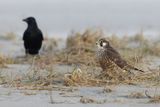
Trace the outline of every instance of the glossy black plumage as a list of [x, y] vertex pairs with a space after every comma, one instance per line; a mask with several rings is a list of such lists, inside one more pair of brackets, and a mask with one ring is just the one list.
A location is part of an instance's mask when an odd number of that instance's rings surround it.
[[29, 54], [34, 55], [38, 54], [40, 49], [42, 45], [43, 37], [43, 35], [41, 31], [38, 27], [38, 26], [34, 17], [29, 17], [23, 20], [24, 21], [28, 24], [28, 26], [23, 35], [24, 46], [26, 54]]

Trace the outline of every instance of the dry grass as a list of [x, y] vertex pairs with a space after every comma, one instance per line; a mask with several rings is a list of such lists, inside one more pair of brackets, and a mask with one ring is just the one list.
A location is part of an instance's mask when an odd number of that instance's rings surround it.
[[[140, 84], [142, 83], [148, 85], [160, 85], [159, 78], [158, 80], [159, 76], [156, 72], [142, 74], [130, 75], [126, 72], [116, 73], [112, 71], [112, 72], [100, 73], [96, 74], [93, 72], [89, 72], [84, 68], [83, 67], [79, 68], [77, 67], [70, 73], [65, 74], [60, 77], [57, 74], [57, 73], [56, 69], [53, 69], [52, 64], [52, 63], [48, 65], [48, 62], [47, 64], [43, 64], [43, 66], [40, 66], [35, 64], [29, 69], [27, 74], [22, 76], [18, 76], [12, 80], [6, 78], [5, 80], [2, 76], [1, 80], [4, 79], [6, 84], [19, 88], [29, 89], [36, 90], [48, 90], [52, 89], [50, 86], [55, 84], [56, 79], [56, 78], [60, 78], [61, 83], [56, 83], [57, 84], [71, 87], [74, 86], [103, 86], [107, 85], [110, 87], [104, 88], [103, 92], [105, 93], [112, 92], [110, 85], [125, 84]], [[64, 80], [64, 84], [63, 82]]]
[[13, 32], [9, 32], [3, 35], [0, 35], [0, 39], [5, 40], [15, 40], [16, 38], [16, 34]]
[[[103, 33], [100, 31], [95, 31], [87, 30], [82, 33], [74, 33], [70, 35], [67, 39], [66, 45], [65, 52], [64, 51], [66, 58], [67, 56], [66, 61], [68, 63], [74, 63], [79, 64], [79, 63], [87, 65], [96, 65], [95, 60], [95, 43], [101, 36], [102, 38]], [[63, 58], [65, 58], [64, 56]]]
[[[159, 77], [157, 71], [153, 72], [148, 72], [144, 74], [138, 73], [134, 75], [127, 72], [125, 72], [119, 68], [115, 66], [114, 66], [106, 72], [101, 72], [101, 74], [96, 76], [86, 72], [86, 71], [81, 69], [81, 71], [73, 71], [73, 73], [68, 75], [65, 77], [66, 85], [75, 85], [73, 86], [82, 85], [88, 85], [95, 86], [97, 83], [102, 85], [103, 84], [117, 84], [121, 83], [130, 84], [136, 84], [140, 82], [147, 82], [151, 80], [152, 78], [152, 82], [149, 83], [155, 83], [158, 77]], [[84, 64], [88, 66], [96, 67], [100, 65], [96, 62], [95, 53], [95, 42], [100, 38], [104, 36], [106, 36], [100, 31], [96, 31], [86, 30], [85, 32], [81, 33], [73, 33], [67, 40], [67, 44], [66, 50], [68, 50], [61, 54], [63, 54], [63, 61], [61, 62], [68, 64], [74, 64], [78, 65], [80, 64]], [[144, 58], [148, 55], [157, 55], [158, 50], [153, 47], [152, 44], [153, 42], [150, 41], [144, 37], [143, 33], [138, 33], [140, 34], [135, 35], [135, 37], [127, 37], [119, 38], [115, 35], [105, 38], [110, 41], [111, 45], [117, 49], [120, 53], [129, 63], [130, 64], [134, 66], [139, 63], [141, 62], [142, 64]], [[129, 47], [130, 43], [138, 43], [138, 46], [130, 46]]]
[[154, 96], [156, 97], [152, 97], [149, 101], [149, 103], [160, 103], [160, 96]]
[[92, 103], [99, 104], [103, 104], [107, 101], [106, 100], [98, 101], [92, 98], [86, 97], [81, 97], [80, 102], [85, 104]]
[[[38, 58], [34, 59], [34, 63], [32, 58], [27, 58], [27, 62], [32, 65], [31, 69], [29, 71], [30, 73], [24, 77], [21, 77], [15, 80], [16, 85], [14, 86], [21, 86], [25, 85], [29, 83], [33, 86], [31, 87], [47, 86], [51, 84], [52, 79], [54, 79], [56, 71], [52, 69], [52, 65], [57, 64], [63, 64], [80, 66], [80, 67], [73, 70], [71, 74], [65, 74], [63, 78], [62, 76], [62, 81], [64, 77], [64, 82], [66, 86], [100, 86], [108, 84], [137, 84], [141, 82], [145, 82], [153, 84], [158, 84], [159, 82], [157, 81], [159, 77], [158, 74], [159, 70], [154, 72], [147, 72], [143, 74], [139, 73], [137, 73], [134, 75], [130, 74], [115, 66], [110, 69], [106, 72], [100, 72], [101, 73], [95, 75], [94, 72], [98, 72], [98, 71], [87, 72], [87, 70], [82, 67], [81, 66], [96, 68], [100, 66], [99, 65], [95, 57], [95, 52], [96, 48], [95, 43], [99, 38], [106, 37], [107, 40], [110, 41], [111, 45], [118, 50], [124, 59], [126, 59], [129, 64], [133, 65], [137, 65], [140, 63], [142, 63], [144, 58], [148, 55], [159, 55], [159, 48], [158, 44], [157, 46], [151, 45], [155, 43], [150, 41], [144, 37], [143, 33], [139, 33], [134, 37], [127, 37], [119, 38], [118, 36], [114, 35], [107, 37], [107, 35], [104, 35], [102, 31], [99, 30], [95, 31], [91, 30], [87, 30], [81, 33], [73, 33], [67, 38], [66, 45], [63, 49], [54, 51], [54, 48], [57, 47], [58, 40], [53, 39], [49, 40], [46, 40], [46, 42], [43, 47], [43, 50], [49, 52]], [[0, 57], [0, 65], [6, 64], [3, 62], [9, 63], [8, 60]], [[23, 60], [18, 62], [18, 63], [23, 64], [24, 62]], [[132, 47], [132, 43], [134, 43], [139, 44], [135, 46], [133, 45]]]
[[0, 54], [0, 68], [5, 67], [7, 67], [7, 64], [13, 64], [14, 62], [15, 61], [11, 58], [7, 56]]
[[[7, 68], [7, 64], [14, 64], [14, 60], [11, 58], [7, 56], [0, 54], [0, 69], [3, 68]], [[2, 70], [0, 70], [0, 84], [6, 84], [8, 79], [8, 77], [3, 75], [2, 74]]]
[[143, 94], [145, 93], [139, 92], [133, 92], [131, 93], [126, 97], [131, 98], [136, 98], [137, 99], [143, 98], [147, 97]]
[[155, 86], [159, 86], [160, 84], [160, 78], [159, 80], [160, 76], [160, 72], [159, 68], [155, 70], [150, 72], [139, 74], [134, 76], [134, 78], [132, 78], [132, 81], [136, 83], [145, 83]]
[[[116, 35], [112, 35], [107, 37], [101, 30], [95, 31], [91, 30], [87, 30], [82, 33], [73, 33], [67, 38], [66, 47], [63, 52], [62, 50], [58, 56], [61, 60], [62, 58], [62, 62], [70, 64], [74, 63], [79, 64], [79, 63], [87, 65], [97, 66], [98, 64], [95, 60], [95, 52], [97, 47], [95, 46], [95, 42], [100, 38], [105, 37], [110, 43], [113, 47], [117, 49], [120, 53], [129, 63], [134, 64], [141, 61], [147, 54], [157, 55], [158, 52], [157, 47], [152, 46], [152, 44], [150, 44], [149, 40], [145, 39], [145, 38], [142, 32], [142, 34], [138, 34], [134, 37], [124, 37], [120, 38]], [[138, 44], [139, 45], [135, 47], [134, 45], [132, 47], [132, 43], [134, 44]]]
[[148, 94], [148, 91], [145, 91], [145, 95], [149, 98], [149, 102], [147, 103], [160, 103], [160, 95], [156, 95], [152, 96]]
[[[76, 68], [69, 74], [65, 74], [64, 79], [65, 84], [63, 85], [70, 86], [98, 86], [111, 85], [124, 84], [133, 85], [143, 83], [149, 85], [158, 85], [159, 82], [157, 80], [158, 76], [154, 72], [152, 73], [141, 74], [137, 73], [136, 75], [134, 74], [129, 74], [128, 72], [124, 72], [121, 70], [117, 71], [112, 69], [112, 70], [105, 72], [100, 72], [100, 74], [96, 74], [89, 72], [86, 71], [88, 70], [77, 68]], [[107, 90], [106, 88], [106, 91], [113, 91], [109, 89]]]
[[60, 41], [54, 38], [45, 38], [44, 42], [43, 40], [43, 44], [42, 51], [45, 52], [51, 52], [55, 51], [56, 47], [57, 49], [58, 44], [59, 43], [56, 43]]
[[33, 57], [29, 59], [29, 60], [31, 64], [29, 69], [28, 67], [28, 69], [24, 75], [18, 75], [13, 78], [5, 76], [6, 80], [7, 81], [5, 81], [7, 85], [17, 87], [17, 88], [21, 87], [25, 87], [25, 89], [39, 90], [50, 89], [49, 85], [50, 85], [53, 80], [55, 75], [51, 62], [43, 62], [44, 60], [42, 61], [43, 58], [39, 58], [36, 56], [34, 57]]
[[105, 88], [104, 86], [103, 93], [109, 93], [113, 92], [113, 90], [111, 86], [106, 86]]
[[[0, 74], [0, 84], [7, 84], [7, 86], [11, 86], [23, 90], [32, 90], [32, 91], [23, 91], [22, 94], [28, 96], [37, 94], [33, 90], [48, 90], [50, 97], [50, 102], [54, 103], [52, 95], [52, 90], [62, 91], [61, 95], [63, 94], [77, 90], [72, 88], [72, 86], [107, 86], [102, 90], [103, 94], [107, 93], [111, 93], [113, 90], [112, 85], [117, 86], [117, 84], [126, 84], [128, 85], [143, 84], [151, 86], [160, 86], [160, 72], [159, 67], [153, 70], [148, 68], [148, 72], [131, 74], [127, 72], [125, 72], [121, 69], [115, 65], [111, 67], [107, 72], [102, 72], [96, 69], [100, 67], [95, 57], [95, 52], [96, 48], [95, 43], [99, 38], [106, 37], [106, 39], [110, 41], [111, 45], [118, 50], [124, 59], [130, 64], [134, 66], [137, 65], [142, 66], [138, 63], [143, 63], [143, 59], [148, 55], [160, 56], [160, 46], [159, 41], [155, 41], [155, 42], [147, 40], [142, 33], [135, 35], [135, 37], [126, 37], [120, 38], [115, 35], [108, 37], [102, 33], [104, 32], [98, 31], [87, 30], [81, 33], [73, 33], [67, 38], [66, 45], [67, 46], [60, 50], [57, 48], [59, 40], [52, 39], [46, 40], [43, 46], [42, 50], [47, 52], [39, 57], [29, 57], [24, 60], [16, 61], [4, 55], [0, 55], [0, 67], [5, 67], [9, 64], [15, 63], [24, 64], [26, 63], [31, 65], [27, 71], [28, 73], [21, 76], [17, 76], [12, 79], [8, 76], [4, 76]], [[61, 76], [57, 75], [58, 71], [52, 67], [56, 64], [58, 65], [65, 64], [71, 66], [76, 65], [75, 69], [71, 73], [67, 73]], [[139, 92], [134, 92], [127, 96], [129, 98], [143, 98], [147, 96], [149, 99], [149, 103], [160, 103], [160, 95], [153, 96], [145, 95]], [[86, 104], [90, 103], [97, 104], [102, 104], [106, 102], [106, 100], [98, 100], [89, 97], [77, 96], [82, 98], [80, 98], [80, 103]], [[119, 100], [115, 100], [115, 102], [123, 102]], [[57, 77], [61, 82], [56, 81]], [[135, 46], [132, 43], [139, 44]], [[92, 70], [88, 70], [91, 66]], [[65, 98], [69, 96], [64, 95]]]
[[[102, 72], [97, 61], [95, 57], [95, 52], [96, 48], [95, 43], [98, 39], [105, 36], [101, 31], [93, 31], [87, 30], [82, 33], [74, 33], [70, 35], [67, 39], [66, 43], [66, 47], [60, 50], [57, 48], [59, 40], [52, 39], [50, 40], [46, 40], [42, 49], [46, 53], [38, 57], [31, 57], [24, 59], [26, 60], [14, 61], [6, 56], [0, 55], [0, 67], [5, 67], [9, 64], [15, 63], [22, 64], [26, 63], [31, 65], [27, 71], [28, 73], [11, 79], [9, 76], [4, 76], [0, 74], [0, 84], [5, 84], [10, 87], [15, 87], [21, 90], [31, 90], [29, 91], [22, 91], [22, 94], [26, 96], [36, 95], [37, 93], [33, 90], [48, 90], [48, 94], [50, 98], [50, 103], [55, 104], [52, 94], [52, 90], [57, 91], [63, 91], [60, 93], [62, 97], [80, 97], [79, 102], [85, 104], [103, 104], [107, 102], [107, 100], [98, 100], [94, 98], [86, 96], [86, 97], [80, 95], [76, 95], [72, 94], [68, 95], [68, 93], [72, 93], [72, 92], [77, 90], [78, 86], [94, 86], [98, 87], [100, 86], [104, 87], [100, 94], [104, 94], [108, 95], [108, 94], [113, 92], [113, 87], [111, 86], [116, 86], [120, 84], [134, 85], [139, 84], [147, 85], [152, 86], [160, 86], [160, 72], [159, 68], [152, 69], [148, 69], [146, 73], [141, 73], [135, 72], [137, 73], [132, 74], [125, 72], [121, 69], [115, 65], [110, 67], [107, 72]], [[115, 35], [110, 36], [105, 38], [110, 41], [111, 45], [118, 50], [124, 59], [130, 64], [134, 66], [141, 66], [141, 64], [147, 55], [154, 55], [159, 56], [160, 50], [160, 46], [158, 42], [151, 42], [145, 38], [143, 34], [138, 34], [134, 37], [128, 37], [120, 38]], [[140, 92], [132, 92], [126, 97], [133, 99], [142, 99], [148, 97], [149, 99], [149, 103], [160, 103], [160, 95], [150, 96]], [[73, 71], [69, 71], [72, 73], [67, 73], [63, 75], [57, 75], [58, 71], [52, 66], [56, 64], [57, 65], [65, 64], [71, 66], [75, 65], [76, 66]], [[124, 101], [118, 99], [113, 102], [118, 103], [124, 103]], [[139, 44], [135, 46], [132, 46], [132, 42], [133, 43]], [[61, 81], [57, 83], [57, 78]], [[89, 68], [93, 68], [90, 71]]]
[[82, 33], [74, 33], [70, 34], [68, 38], [67, 39], [66, 46], [67, 48], [82, 47], [93, 47], [94, 46], [96, 41], [101, 37], [104, 35], [102, 31], [101, 30], [97, 30], [95, 31], [87, 29], [87, 30]]
[[72, 72], [71, 74], [66, 74], [64, 78], [65, 84], [67, 86], [93, 86], [99, 83], [97, 83], [98, 81], [97, 80], [90, 76], [89, 75], [91, 74], [88, 74], [83, 71], [79, 68], [75, 68]]

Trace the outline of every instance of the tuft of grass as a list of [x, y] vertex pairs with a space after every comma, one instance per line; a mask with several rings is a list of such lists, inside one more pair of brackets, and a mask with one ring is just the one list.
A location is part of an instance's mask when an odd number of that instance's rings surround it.
[[54, 38], [45, 38], [44, 43], [43, 41], [42, 51], [45, 52], [53, 52], [58, 46], [58, 42], [60, 41]]
[[5, 34], [0, 36], [0, 39], [5, 40], [15, 40], [16, 38], [16, 34], [13, 32], [9, 32]]
[[160, 103], [160, 96], [154, 96], [156, 97], [152, 97], [149, 101], [149, 103]]
[[104, 35], [102, 31], [100, 30], [96, 30], [96, 31], [88, 29], [86, 30], [82, 33], [73, 33], [70, 35], [69, 36], [67, 39], [66, 43], [66, 47], [68, 48], [79, 47], [93, 47], [94, 46], [96, 41], [101, 37]]
[[156, 95], [152, 96], [148, 94], [148, 91], [145, 91], [145, 95], [149, 98], [149, 103], [160, 103], [160, 95]]
[[80, 102], [84, 104], [92, 103], [99, 104], [103, 104], [108, 101], [105, 100], [99, 101], [98, 101], [92, 98], [86, 97], [82, 96], [84, 97], [81, 97]]
[[113, 89], [112, 88], [107, 86], [107, 88], [106, 86], [103, 90], [103, 93], [109, 93], [113, 92]]
[[135, 99], [145, 98], [146, 96], [141, 92], [133, 92], [131, 93], [126, 97], [131, 98], [137, 98]]
[[0, 54], [0, 68], [5, 67], [7, 67], [7, 64], [13, 64], [14, 62], [15, 61], [11, 58], [2, 54]]
[[61, 54], [60, 58], [62, 59], [64, 63], [73, 64], [80, 64], [91, 65], [95, 65], [98, 63], [95, 63], [95, 44], [97, 40], [101, 37], [102, 37], [103, 33], [101, 31], [97, 31], [87, 30], [82, 33], [72, 33], [67, 39], [66, 43], [66, 47], [63, 52], [59, 54]]
[[80, 102], [85, 104], [90, 103], [97, 103], [97, 101], [91, 98], [83, 97], [81, 97]]
[[85, 70], [83, 70], [79, 68], [75, 68], [72, 72], [73, 73], [67, 74], [65, 74], [64, 79], [64, 85], [69, 86], [101, 86], [103, 83], [103, 85], [107, 83], [109, 81], [105, 81], [104, 79], [104, 81], [95, 77], [90, 73]]
[[65, 85], [68, 86], [78, 86], [84, 84], [82, 85], [87, 84], [87, 80], [86, 76], [82, 71], [80, 68], [75, 68], [72, 72], [71, 74], [66, 74], [64, 79], [65, 81]]

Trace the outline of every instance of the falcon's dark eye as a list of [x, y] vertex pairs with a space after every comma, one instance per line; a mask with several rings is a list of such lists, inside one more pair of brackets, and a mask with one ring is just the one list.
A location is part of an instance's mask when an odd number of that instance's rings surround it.
[[100, 45], [102, 48], [103, 44], [103, 41], [100, 41]]

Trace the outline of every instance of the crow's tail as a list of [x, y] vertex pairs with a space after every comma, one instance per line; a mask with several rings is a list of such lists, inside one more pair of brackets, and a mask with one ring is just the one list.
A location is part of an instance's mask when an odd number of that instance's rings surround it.
[[38, 51], [40, 50], [30, 49], [29, 48], [28, 53], [34, 55], [38, 54]]

